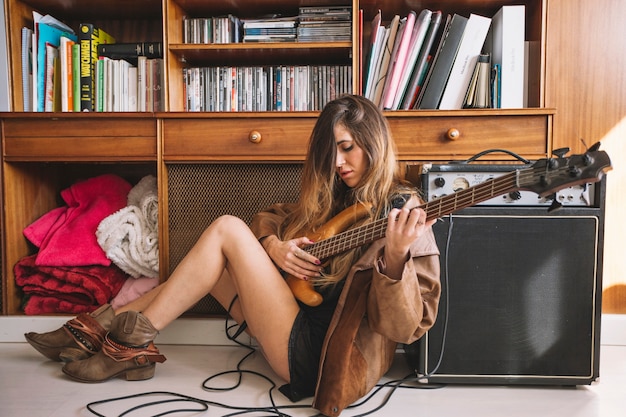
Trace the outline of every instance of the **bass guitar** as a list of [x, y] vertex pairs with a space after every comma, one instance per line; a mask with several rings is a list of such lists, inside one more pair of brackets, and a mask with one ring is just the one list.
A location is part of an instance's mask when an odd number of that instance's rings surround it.
[[[598, 150], [601, 143], [597, 143], [583, 154], [565, 157], [568, 149], [554, 150], [555, 157], [537, 160], [531, 167], [516, 170], [455, 193], [430, 201], [418, 206], [426, 212], [426, 221], [436, 219], [498, 196], [517, 191], [531, 191], [542, 197], [548, 196], [561, 189], [571, 186], [600, 181], [605, 173], [611, 169], [611, 162], [606, 152]], [[355, 228], [349, 228], [352, 224], [368, 215], [372, 205], [357, 204], [344, 210], [328, 222], [316, 234], [306, 235], [316, 243], [302, 247], [302, 249], [323, 261], [343, 252], [371, 242], [385, 236], [387, 219], [383, 218]], [[306, 305], [315, 306], [320, 305], [324, 298], [314, 289], [313, 283], [288, 275], [286, 280], [294, 296]], [[549, 211], [559, 208], [559, 204], [555, 199]]]

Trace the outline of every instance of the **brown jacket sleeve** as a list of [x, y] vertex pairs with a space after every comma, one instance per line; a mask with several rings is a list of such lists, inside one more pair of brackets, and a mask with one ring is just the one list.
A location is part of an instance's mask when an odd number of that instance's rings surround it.
[[440, 270], [439, 253], [432, 230], [411, 245], [411, 257], [405, 264], [401, 279], [392, 279], [380, 271], [385, 269], [382, 263], [383, 248], [379, 249], [372, 273], [372, 281], [367, 303], [367, 311], [368, 321], [373, 330], [399, 343], [411, 343], [418, 339], [433, 326], [436, 316], [441, 289], [439, 277]]
[[280, 226], [289, 212], [293, 209], [294, 204], [290, 203], [277, 203], [262, 211], [253, 216], [250, 227], [255, 236], [259, 239], [272, 235], [276, 235]]

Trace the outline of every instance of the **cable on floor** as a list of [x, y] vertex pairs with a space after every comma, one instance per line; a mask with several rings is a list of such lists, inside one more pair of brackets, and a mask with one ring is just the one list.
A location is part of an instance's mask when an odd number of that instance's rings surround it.
[[[245, 374], [256, 376], [263, 379], [269, 383], [268, 395], [271, 405], [267, 407], [249, 407], [235, 406], [193, 397], [178, 393], [163, 391], [147, 392], [102, 400], [89, 403], [86, 407], [91, 413], [99, 417], [108, 417], [94, 410], [94, 406], [130, 399], [160, 395], [172, 396], [174, 398], [148, 402], [129, 408], [117, 416], [123, 417], [135, 411], [159, 405], [181, 402], [196, 404], [199, 408], [179, 408], [168, 410], [152, 416], [157, 417], [178, 413], [189, 412], [203, 412], [208, 410], [210, 406], [233, 410], [233, 413], [223, 415], [222, 417], [229, 417], [262, 412], [270, 416], [291, 417], [281, 410], [288, 410], [313, 408], [309, 405], [277, 405], [274, 399], [273, 393], [277, 386], [271, 378], [259, 372], [242, 369], [243, 363], [257, 350], [252, 346], [241, 342], [236, 338], [248, 328], [246, 322], [229, 324], [230, 311], [237, 299], [237, 295], [229, 306], [225, 326], [225, 331], [227, 338], [242, 347], [251, 350], [238, 363], [235, 370], [224, 371], [213, 375], [205, 379], [202, 384], [202, 388], [207, 391], [230, 391], [239, 387]], [[442, 362], [444, 352], [447, 333], [449, 310], [449, 298], [448, 255], [453, 227], [452, 215], [450, 215], [448, 234], [444, 253], [445, 271], [444, 275], [445, 287], [446, 306], [443, 326], [442, 343], [438, 361], [432, 371], [424, 375], [417, 374], [417, 370], [403, 378], [389, 381], [376, 385], [375, 389], [360, 401], [351, 405], [346, 409], [353, 409], [365, 406], [380, 392], [385, 388], [389, 388], [381, 402], [375, 408], [352, 417], [363, 417], [371, 415], [379, 411], [388, 404], [394, 392], [398, 389], [441, 389], [447, 384], [432, 384], [422, 382], [436, 373]], [[209, 383], [217, 378], [235, 373], [238, 377], [235, 384], [228, 387], [210, 387]], [[317, 417], [322, 415], [318, 413], [310, 417]], [[232, 334], [232, 328], [237, 330]]]

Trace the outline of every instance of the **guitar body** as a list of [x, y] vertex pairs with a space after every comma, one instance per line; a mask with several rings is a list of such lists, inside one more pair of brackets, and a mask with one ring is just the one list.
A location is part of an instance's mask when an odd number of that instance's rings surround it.
[[[322, 241], [346, 230], [353, 224], [369, 215], [371, 208], [371, 204], [356, 204], [345, 209], [322, 226], [320, 230], [314, 233], [301, 233], [302, 236], [306, 236], [314, 242]], [[297, 299], [307, 305], [312, 306], [318, 306], [323, 301], [323, 297], [314, 289], [312, 283], [288, 274], [286, 281], [292, 292]]]

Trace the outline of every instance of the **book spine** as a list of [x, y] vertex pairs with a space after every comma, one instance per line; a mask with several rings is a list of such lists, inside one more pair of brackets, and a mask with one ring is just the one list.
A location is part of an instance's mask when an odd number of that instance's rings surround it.
[[115, 39], [103, 30], [89, 23], [81, 23], [79, 29], [79, 36], [81, 64], [81, 86], [80, 95], [81, 111], [94, 111], [95, 105], [95, 66], [98, 59], [98, 45], [104, 43], [114, 43]]
[[72, 111], [80, 111], [80, 43], [75, 43], [72, 47], [72, 86], [73, 92], [72, 101], [73, 99]]
[[94, 26], [89, 23], [81, 23], [79, 29], [80, 59], [80, 111], [94, 111], [94, 106], [92, 101], [93, 95], [93, 90], [92, 83], [93, 79], [91, 61], [91, 48]]
[[135, 43], [100, 43], [97, 47], [97, 53], [98, 57], [104, 56], [113, 59], [123, 59], [136, 58], [140, 56], [144, 56], [150, 59], [162, 58], [163, 56], [161, 42], [137, 42]]
[[55, 62], [58, 57], [58, 49], [50, 43], [46, 43], [45, 62], [44, 94], [44, 111], [49, 112], [54, 111], [54, 80]]

